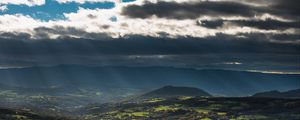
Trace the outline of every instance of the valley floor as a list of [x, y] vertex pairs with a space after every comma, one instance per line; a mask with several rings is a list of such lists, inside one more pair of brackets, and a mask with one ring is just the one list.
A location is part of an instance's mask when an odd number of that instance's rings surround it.
[[300, 119], [300, 99], [283, 99], [261, 98], [214, 98], [192, 97], [179, 97], [175, 98], [162, 99], [158, 98], [146, 99], [134, 102], [130, 101], [125, 102], [116, 104], [105, 104], [98, 106], [91, 106], [88, 109], [88, 115], [84, 116], [86, 120], [97, 120], [101, 119], [106, 120], [130, 120], [134, 119], [139, 120], [202, 120], [278, 120], [295, 120]]
[[74, 113], [81, 113], [81, 115], [75, 115], [72, 117], [59, 117], [54, 114], [47, 115], [47, 113], [33, 112], [35, 110], [22, 110], [0, 109], [0, 120], [69, 120], [77, 119], [80, 120], [134, 120], [172, 120], [295, 120], [300, 119], [300, 99], [284, 99], [262, 98], [219, 98], [197, 97], [185, 96], [187, 97], [157, 98], [137, 99], [115, 103], [97, 104], [93, 104], [74, 110]]

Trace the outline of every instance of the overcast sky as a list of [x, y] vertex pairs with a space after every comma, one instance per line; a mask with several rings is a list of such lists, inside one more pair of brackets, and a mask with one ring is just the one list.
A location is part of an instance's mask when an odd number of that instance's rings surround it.
[[300, 73], [300, 17], [300, 0], [136, 0], [23, 0], [0, 0], [0, 68], [45, 65], [70, 64], [90, 65], [139, 66], [163, 66], [190, 67], [202, 69], [228, 69], [273, 72], [285, 72]]

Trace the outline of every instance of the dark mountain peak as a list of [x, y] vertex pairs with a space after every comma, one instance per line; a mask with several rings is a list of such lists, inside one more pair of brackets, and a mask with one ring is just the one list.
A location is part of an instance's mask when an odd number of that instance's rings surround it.
[[296, 90], [292, 90], [286, 91], [289, 93], [294, 93], [292, 92], [300, 93], [300, 89], [294, 89]]
[[271, 90], [273, 91], [263, 92], [264, 93], [271, 93], [275, 94], [282, 93], [280, 91], [276, 90]]
[[291, 97], [300, 98], [300, 89], [296, 89], [294, 90], [290, 90], [286, 92], [284, 92], [282, 93], [284, 97]]
[[294, 89], [296, 90], [291, 90], [283, 92], [280, 92], [276, 90], [264, 92], [254, 94], [253, 97], [263, 97], [278, 98], [300, 98], [300, 89]]
[[180, 96], [211, 96], [211, 95], [203, 90], [196, 88], [190, 87], [186, 87], [170, 86], [164, 86], [164, 87], [157, 89], [143, 95], [143, 97], [163, 97]]
[[254, 94], [253, 97], [271, 97], [278, 96], [282, 93], [276, 90], [271, 90], [273, 91], [262, 92]]

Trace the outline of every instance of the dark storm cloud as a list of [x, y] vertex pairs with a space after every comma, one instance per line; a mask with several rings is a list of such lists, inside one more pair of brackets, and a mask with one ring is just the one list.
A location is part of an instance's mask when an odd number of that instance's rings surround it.
[[270, 42], [268, 37], [263, 35], [251, 34], [243, 34], [244, 38], [241, 38], [229, 35], [220, 34], [214, 37], [200, 38], [179, 38], [175, 39], [165, 38], [158, 38], [138, 36], [132, 36], [125, 38], [114, 39], [112, 38], [107, 38], [104, 40], [93, 40], [85, 39], [67, 38], [63, 38], [55, 40], [30, 40], [26, 41], [22, 40], [0, 39], [0, 55], [46, 55], [48, 54], [53, 55], [62, 55], [66, 54], [75, 55], [91, 55], [95, 54], [110, 55], [131, 55], [142, 54], [146, 55], [157, 54], [176, 54], [180, 55], [189, 54], [222, 53], [277, 53], [298, 54], [299, 48], [299, 44], [295, 43], [285, 44]]
[[300, 43], [300, 34], [276, 34], [278, 35], [273, 35], [272, 34], [271, 39], [274, 39], [280, 41], [290, 40], [293, 41], [298, 40]]
[[224, 24], [224, 20], [200, 20], [202, 21], [197, 21], [197, 24], [202, 26], [205, 27], [213, 29], [215, 29], [219, 27], [222, 27]]
[[240, 26], [245, 26], [254, 27], [260, 29], [264, 29], [268, 30], [273, 29], [283, 29], [296, 28], [300, 28], [300, 21], [296, 22], [286, 22], [280, 21], [269, 19], [265, 20], [241, 20], [233, 21], [231, 22]]
[[[248, 38], [246, 39], [251, 39], [255, 40], [259, 39], [260, 40], [264, 40], [271, 41], [277, 43], [292, 43], [297, 44], [297, 48], [300, 49], [300, 35], [298, 34], [276, 34], [270, 33], [266, 34], [262, 33], [240, 33], [236, 35], [238, 36], [242, 36]], [[272, 47], [277, 47], [275, 46], [274, 46]]]
[[155, 15], [158, 17], [166, 18], [181, 19], [187, 19], [189, 18], [194, 19], [204, 15], [217, 16], [245, 16], [250, 17], [255, 16], [256, 13], [257, 15], [257, 9], [253, 7], [248, 5], [235, 2], [210, 2], [206, 1], [208, 2], [188, 3], [164, 2], [152, 3], [147, 3], [144, 5], [140, 6], [136, 5], [132, 5], [125, 8], [123, 10], [122, 14], [135, 18], [147, 18], [152, 16]]
[[6, 32], [0, 32], [0, 40], [1, 38], [8, 39], [30, 39], [31, 37], [31, 35], [27, 33], [20, 33]]
[[[55, 26], [50, 28], [48, 27], [39, 27], [34, 29], [35, 33], [36, 33], [34, 37], [40, 39], [49, 39], [49, 34], [61, 35], [60, 36], [60, 38], [67, 38], [71, 36], [80, 36], [81, 38], [94, 39], [102, 39], [109, 38], [109, 36], [107, 34], [103, 33], [91, 33], [87, 32], [84, 30], [72, 27], [65, 27], [59, 26]], [[108, 27], [102, 26], [98, 26], [104, 29]]]
[[299, 20], [300, 14], [300, 1], [298, 0], [275, 0], [273, 5], [271, 7], [270, 5], [271, 13], [287, 17], [291, 17], [291, 19], [296, 19], [292, 17], [297, 17]]
[[213, 16], [236, 16], [253, 17], [256, 15], [267, 13], [284, 17], [287, 17], [292, 19], [296, 19], [300, 17], [299, 10], [300, 0], [275, 0], [273, 1], [261, 0], [265, 2], [255, 1], [251, 1], [249, 2], [260, 4], [265, 4], [268, 6], [257, 6], [246, 4], [245, 3], [250, 1], [243, 1], [245, 2], [238, 1], [234, 2], [230, 1], [217, 1], [213, 2], [209, 1], [194, 3], [186, 3], [166, 2], [162, 2], [152, 3], [148, 2], [141, 6], [137, 5], [131, 5], [123, 9], [123, 14], [133, 18], [146, 18], [150, 17], [154, 15], [158, 17], [164, 18], [181, 19], [194, 19], [204, 15]]
[[235, 24], [235, 25], [243, 27], [250, 27], [267, 30], [274, 30], [281, 29], [281, 30], [293, 28], [298, 29], [300, 28], [300, 21], [293, 22], [283, 21], [276, 20], [272, 19], [260, 20], [224, 20], [218, 19], [220, 20], [203, 20], [199, 22], [198, 21], [198, 25], [200, 25], [208, 28], [212, 28], [214, 29], [218, 27], [222, 27], [224, 24], [224, 22]]
[[[268, 35], [256, 33], [250, 34], [238, 34], [243, 37], [238, 37], [230, 35], [218, 34], [217, 36], [204, 38], [179, 38], [175, 39], [167, 38], [157, 38], [142, 36], [129, 36], [117, 39], [111, 38], [91, 40], [91, 39], [61, 38], [53, 40], [48, 39], [40, 40], [32, 40], [0, 38], [0, 66], [27, 66], [46, 65], [69, 64], [96, 65], [134, 66], [178, 66], [185, 67], [208, 68], [226, 68], [247, 69], [276, 70], [297, 70], [299, 63], [298, 61], [300, 57], [299, 54], [300, 48], [298, 43], [277, 43], [271, 42]], [[226, 62], [239, 62], [244, 63], [241, 65], [227, 65]], [[291, 35], [284, 35], [280, 36], [275, 36], [279, 39]], [[294, 37], [295, 41], [298, 37]]]

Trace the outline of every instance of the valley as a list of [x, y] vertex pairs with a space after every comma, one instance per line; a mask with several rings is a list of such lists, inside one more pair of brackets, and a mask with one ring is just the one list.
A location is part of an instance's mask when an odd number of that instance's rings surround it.
[[[12, 90], [1, 90], [0, 97], [0, 120], [100, 120], [155, 120], [159, 120], [163, 119], [170, 120], [178, 119], [201, 120], [251, 120], [255, 119], [262, 120], [280, 119], [278, 120], [295, 119], [300, 119], [300, 114], [296, 111], [300, 111], [300, 97], [298, 91], [295, 98], [278, 98], [266, 96], [254, 97], [215, 97], [211, 95], [203, 90], [197, 88], [187, 87], [166, 86], [146, 93], [139, 92], [135, 95], [121, 96], [116, 96], [108, 102], [101, 102], [101, 96], [104, 94], [99, 94], [99, 90], [94, 90], [90, 89], [85, 92], [81, 92], [84, 90], [78, 90], [73, 93], [70, 91], [64, 95], [54, 95], [38, 92], [38, 94], [21, 92]], [[49, 88], [49, 92], [55, 88]], [[122, 89], [123, 93], [126, 89]], [[127, 92], [131, 90], [128, 88]]]

